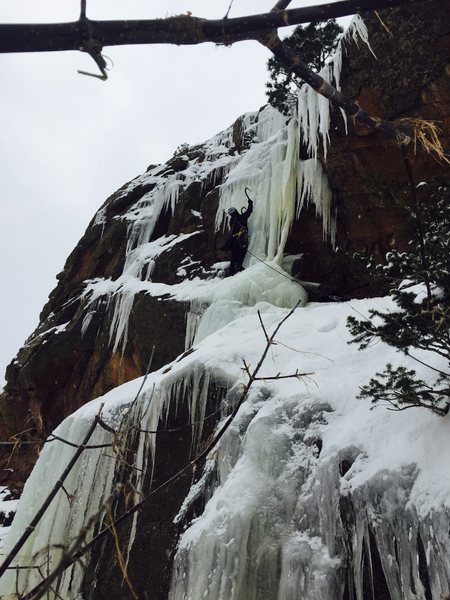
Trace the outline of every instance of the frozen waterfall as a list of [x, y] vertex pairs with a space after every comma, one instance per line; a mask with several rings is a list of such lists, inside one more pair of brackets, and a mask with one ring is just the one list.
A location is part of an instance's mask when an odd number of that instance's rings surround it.
[[[82, 330], [85, 334], [94, 310], [104, 302], [111, 310], [110, 339], [113, 353], [126, 347], [129, 320], [136, 294], [165, 295], [188, 306], [184, 354], [145, 377], [126, 383], [80, 408], [60, 425], [54, 434], [71, 444], [49, 438], [25, 487], [2, 553], [7, 555], [55, 484], [101, 408], [105, 427], [97, 426], [85, 450], [45, 514], [0, 582], [1, 598], [17, 598], [31, 590], [76, 542], [82, 532], [84, 545], [108, 524], [110, 508], [127, 485], [122, 504], [135, 506], [154, 491], [154, 468], [161, 453], [156, 433], [179, 434], [168, 426], [170, 416], [182, 414], [189, 444], [183, 464], [184, 468], [223, 426], [248, 382], [248, 366], [258, 365], [269, 334], [294, 305], [299, 304], [270, 346], [261, 372], [229, 428], [203, 464], [190, 471], [186, 493], [171, 518], [178, 530], [167, 550], [165, 568], [171, 571], [169, 600], [440, 600], [450, 594], [450, 475], [447, 463], [450, 450], [449, 422], [419, 409], [398, 413], [375, 409], [357, 399], [358, 389], [386, 360], [398, 366], [400, 359], [393, 349], [379, 342], [362, 353], [348, 343], [347, 316], [392, 308], [391, 300], [380, 298], [334, 303], [307, 303], [306, 291], [282, 269], [283, 250], [292, 224], [306, 204], [311, 202], [322, 219], [324, 237], [334, 242], [335, 214], [319, 154], [326, 156], [330, 118], [328, 102], [302, 87], [298, 115], [288, 121], [271, 107], [244, 116], [241, 123], [250, 145], [239, 155], [232, 151], [232, 127], [206, 142], [204, 161], [184, 156], [187, 166], [181, 174], [163, 166], [153, 168], [129, 184], [123, 194], [145, 183], [149, 190], [119, 217], [126, 223], [127, 235], [123, 272], [115, 279], [91, 279], [82, 290], [85, 314]], [[172, 285], [151, 281], [158, 258], [197, 232], [155, 236], [156, 223], [167, 212], [173, 213], [182, 194], [193, 181], [205, 186], [207, 181], [221, 185], [215, 224], [218, 230], [224, 225], [224, 211], [231, 206], [241, 207], [246, 186], [257, 201], [250, 224], [250, 249], [245, 271], [229, 278], [187, 279]], [[95, 600], [104, 558], [103, 550], [69, 566], [48, 592], [49, 599]], [[137, 511], [127, 522], [122, 551], [125, 563], [132, 563], [135, 548], [150, 555], [153, 547], [136, 543], [146, 517]], [[342, 45], [322, 73], [339, 88]], [[345, 38], [367, 35], [362, 21], [357, 17]], [[403, 356], [400, 363], [414, 369], [427, 381], [427, 369]], [[100, 209], [93, 223], [104, 228], [107, 211]], [[300, 144], [307, 145], [310, 158], [299, 160]], [[424, 350], [417, 358], [441, 368]], [[123, 598], [133, 597], [122, 580]]]

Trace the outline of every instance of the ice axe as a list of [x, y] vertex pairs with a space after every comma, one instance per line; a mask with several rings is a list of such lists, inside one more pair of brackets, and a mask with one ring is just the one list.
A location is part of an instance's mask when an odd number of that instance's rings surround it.
[[[251, 191], [247, 186], [244, 191], [247, 198], [250, 202], [254, 202], [253, 201], [250, 197], [248, 193], [249, 192], [251, 192]], [[241, 209], [241, 213], [244, 213], [246, 211], [246, 207], [242, 207]], [[248, 192], [247, 191], [248, 189]]]

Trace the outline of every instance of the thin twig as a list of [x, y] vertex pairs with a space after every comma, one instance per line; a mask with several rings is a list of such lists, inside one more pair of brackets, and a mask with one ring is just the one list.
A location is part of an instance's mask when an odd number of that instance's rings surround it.
[[110, 426], [104, 421], [99, 416], [98, 421], [98, 425], [110, 433], [117, 435], [118, 433], [119, 432]]
[[132, 429], [134, 429], [140, 433], [149, 434], [156, 434], [173, 433], [183, 431], [189, 429], [196, 425], [204, 423], [218, 414], [222, 412], [222, 408], [220, 408], [210, 413], [203, 418], [195, 421], [192, 421], [187, 425], [174, 428], [163, 429], [151, 430], [141, 429], [136, 426], [131, 426]]
[[121, 549], [120, 544], [118, 533], [116, 528], [114, 524], [114, 519], [112, 515], [111, 510], [108, 510], [108, 514], [110, 521], [111, 529], [115, 545], [116, 555], [120, 570], [122, 574], [123, 579], [126, 583], [132, 595], [135, 600], [139, 600], [139, 599], [128, 576], [127, 565], [125, 560]]
[[101, 403], [99, 410], [87, 432], [81, 444], [64, 470], [62, 474], [46, 498], [34, 517], [0, 566], [0, 578], [12, 562], [29, 537], [34, 531], [37, 525], [47, 510], [53, 499], [62, 487], [65, 480], [71, 471], [78, 459], [85, 450], [84, 446], [86, 445], [98, 424], [99, 419], [104, 405]]
[[230, 12], [232, 6], [234, 2], [234, 0], [231, 0], [227, 11], [223, 18], [223, 19], [227, 19]]
[[44, 443], [48, 443], [56, 440], [75, 448], [83, 448], [84, 450], [99, 449], [110, 447], [112, 444], [85, 445], [77, 444], [69, 441], [52, 433], [50, 434], [51, 438], [45, 441]]
[[151, 354], [143, 380], [139, 388], [133, 401], [130, 406], [128, 411], [127, 412], [127, 416], [131, 410], [134, 406], [137, 401], [144, 386], [148, 377], [153, 360], [154, 355], [155, 351], [155, 346], [153, 346]]
[[405, 354], [414, 360], [423, 365], [446, 377], [450, 377], [450, 374], [439, 369], [434, 367], [431, 365], [421, 360], [413, 355], [407, 350], [406, 349]]
[[381, 18], [378, 11], [376, 10], [375, 9], [374, 13], [382, 26], [391, 37], [394, 37], [392, 33], [384, 22]]
[[249, 377], [251, 376], [249, 367], [244, 359], [243, 360], [244, 368], [242, 369], [247, 375]]
[[82, 20], [86, 19], [86, 0], [81, 0], [80, 16], [80, 20]]
[[[0, 446], [12, 446], [33, 445], [37, 445], [41, 446], [55, 441], [59, 441], [65, 444], [78, 449], [80, 445], [70, 441], [51, 433], [47, 439], [43, 441], [41, 440], [26, 440], [22, 441], [18, 439], [11, 441], [0, 442]], [[84, 449], [88, 450], [95, 449], [100, 449], [108, 447], [111, 447], [111, 444], [100, 444], [98, 445], [85, 445]]]
[[314, 372], [309, 372], [305, 373], [297, 373], [290, 375], [282, 375], [278, 374], [275, 376], [265, 376], [257, 377], [256, 376], [255, 381], [263, 380], [261, 381], [272, 380], [291, 379], [293, 378], [300, 379], [304, 377], [310, 376], [314, 374]]
[[259, 320], [265, 336], [266, 340], [266, 342], [269, 342], [269, 337], [268, 335], [262, 319], [260, 311], [258, 310], [257, 312]]

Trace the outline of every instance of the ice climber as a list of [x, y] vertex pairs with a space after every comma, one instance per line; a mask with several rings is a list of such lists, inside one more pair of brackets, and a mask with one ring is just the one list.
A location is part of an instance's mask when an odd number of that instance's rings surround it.
[[223, 251], [231, 251], [230, 275], [233, 275], [243, 270], [243, 262], [247, 251], [249, 238], [248, 237], [248, 227], [247, 222], [253, 210], [253, 202], [247, 192], [248, 187], [244, 189], [248, 200], [248, 206], [239, 213], [237, 209], [233, 207], [226, 211], [229, 217], [230, 237], [222, 248]]

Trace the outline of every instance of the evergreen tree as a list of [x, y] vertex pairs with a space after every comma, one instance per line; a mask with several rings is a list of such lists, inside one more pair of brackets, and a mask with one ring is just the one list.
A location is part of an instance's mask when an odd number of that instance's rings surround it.
[[[319, 71], [325, 65], [325, 60], [337, 46], [339, 36], [343, 30], [334, 19], [323, 22], [313, 22], [305, 26], [297, 26], [292, 35], [283, 40], [291, 49], [299, 55], [304, 63], [315, 71]], [[285, 66], [275, 57], [271, 57], [267, 64], [271, 78], [266, 84], [266, 93], [269, 103], [283, 114], [287, 116], [291, 114], [296, 101], [295, 89], [301, 85], [292, 73], [286, 70]]]
[[448, 413], [450, 397], [450, 276], [450, 188], [440, 187], [432, 194], [428, 204], [418, 204], [413, 216], [417, 224], [418, 240], [410, 241], [410, 251], [406, 253], [392, 251], [386, 254], [386, 265], [370, 265], [375, 273], [389, 279], [394, 284], [389, 293], [399, 309], [391, 312], [370, 311], [370, 319], [361, 321], [349, 316], [348, 326], [354, 338], [351, 343], [360, 343], [360, 349], [365, 349], [374, 339], [379, 339], [407, 355], [414, 356], [414, 352], [410, 353], [411, 349], [427, 350], [438, 355], [448, 362], [444, 369], [427, 364], [435, 375], [433, 386], [418, 378], [415, 371], [400, 367], [394, 369], [390, 363], [361, 389], [360, 397], [371, 399], [373, 403], [387, 403], [391, 409], [400, 410], [414, 406], [425, 407], [442, 416]]

